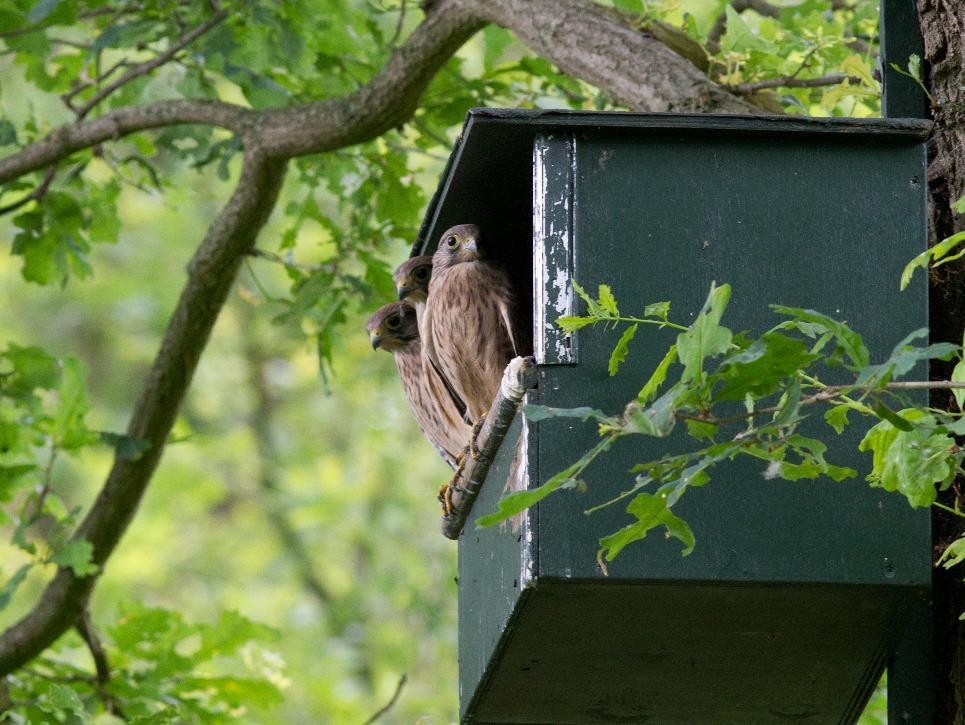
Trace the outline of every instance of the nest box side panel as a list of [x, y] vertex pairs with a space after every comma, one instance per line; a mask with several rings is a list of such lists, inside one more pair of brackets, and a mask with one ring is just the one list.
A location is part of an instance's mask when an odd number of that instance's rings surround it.
[[481, 697], [485, 691], [487, 674], [498, 662], [500, 648], [504, 646], [506, 633], [516, 612], [521, 606], [535, 569], [533, 538], [535, 512], [526, 512], [503, 525], [482, 529], [473, 523], [477, 518], [496, 509], [498, 500], [509, 486], [525, 485], [530, 473], [529, 437], [523, 433], [522, 417], [518, 415], [506, 436], [471, 512], [459, 541], [458, 560], [459, 681], [461, 714], [465, 714], [473, 697]]

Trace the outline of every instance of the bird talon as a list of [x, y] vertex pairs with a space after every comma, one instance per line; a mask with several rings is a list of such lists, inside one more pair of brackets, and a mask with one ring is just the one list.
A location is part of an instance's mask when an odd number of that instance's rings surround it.
[[483, 413], [473, 426], [469, 446], [469, 451], [473, 460], [478, 460], [480, 456], [480, 452], [477, 443], [478, 436], [487, 415], [487, 413]]
[[442, 505], [442, 512], [443, 516], [449, 516], [454, 508], [452, 497], [453, 490], [462, 493], [464, 490], [460, 484], [461, 479], [466, 463], [466, 453], [470, 450], [468, 445], [456, 458], [457, 465], [454, 471], [453, 477], [447, 482], [440, 486], [437, 498]]

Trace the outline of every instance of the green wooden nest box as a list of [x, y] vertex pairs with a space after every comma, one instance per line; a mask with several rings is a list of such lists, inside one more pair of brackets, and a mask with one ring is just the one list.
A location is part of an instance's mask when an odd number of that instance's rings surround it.
[[[711, 484], [681, 499], [674, 510], [691, 524], [698, 541], [693, 555], [683, 559], [680, 544], [653, 534], [623, 551], [604, 577], [594, 560], [600, 538], [630, 523], [621, 505], [586, 516], [584, 510], [628, 487], [631, 465], [677, 449], [679, 438], [623, 441], [586, 473], [587, 491], [556, 493], [526, 512], [518, 526], [478, 530], [472, 520], [495, 509], [521, 429], [529, 487], [535, 487], [566, 467], [598, 440], [595, 425], [557, 419], [526, 423], [518, 415], [459, 541], [460, 690], [462, 719], [474, 723], [844, 723], [855, 721], [886, 665], [890, 671], [890, 709], [897, 721], [930, 722], [930, 523], [928, 510], [912, 510], [903, 498], [863, 484], [869, 456], [856, 452], [861, 430], [830, 437], [827, 459], [859, 470], [859, 481], [765, 481], [759, 466], [736, 463], [716, 468]], [[725, 324], [758, 333], [777, 323], [768, 303], [814, 308], [848, 321], [863, 334], [874, 359], [884, 359], [903, 335], [928, 323], [924, 276], [899, 293], [900, 270], [926, 245], [924, 123], [910, 120], [845, 120], [479, 109], [471, 112], [426, 219], [416, 253], [431, 253], [442, 231], [456, 223], [480, 224], [487, 249], [512, 271], [525, 315], [530, 315], [540, 382], [528, 402], [557, 407], [591, 406], [616, 413], [632, 398], [675, 337], [670, 331], [641, 330], [632, 344], [631, 368], [609, 378], [606, 365], [615, 335], [596, 326], [565, 336], [553, 324], [558, 315], [579, 313], [568, 283], [611, 285], [623, 309], [641, 310], [646, 303], [669, 299], [677, 316], [697, 314], [713, 280], [734, 286]]]

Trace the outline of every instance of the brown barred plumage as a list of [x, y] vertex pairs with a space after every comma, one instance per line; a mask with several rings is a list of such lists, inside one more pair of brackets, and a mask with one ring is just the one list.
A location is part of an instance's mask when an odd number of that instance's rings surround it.
[[474, 225], [461, 225], [449, 229], [443, 234], [433, 258], [432, 278], [428, 290], [428, 298], [421, 325], [424, 352], [436, 365], [455, 392], [465, 404], [470, 422], [478, 422], [488, 410], [498, 390], [505, 365], [519, 352], [514, 333], [515, 294], [506, 271], [482, 259], [479, 228]]
[[406, 303], [397, 302], [382, 306], [369, 319], [366, 325], [374, 349], [383, 349], [393, 354], [405, 395], [415, 418], [425, 436], [450, 466], [454, 467], [470, 436], [471, 430], [438, 374], [423, 355], [415, 309]]

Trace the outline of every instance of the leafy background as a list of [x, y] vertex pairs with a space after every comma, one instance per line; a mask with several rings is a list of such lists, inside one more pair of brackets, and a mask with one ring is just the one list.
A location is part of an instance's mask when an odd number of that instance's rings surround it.
[[[467, 108], [478, 105], [607, 108], [613, 104], [595, 89], [562, 75], [498, 28], [488, 28], [468, 43], [431, 84], [412, 123], [373, 142], [293, 163], [279, 205], [214, 332], [164, 458], [137, 516], [97, 587], [91, 612], [116, 673], [106, 693], [98, 690], [86, 648], [75, 632], [7, 683], [15, 706], [3, 714], [13, 721], [112, 721], [111, 702], [143, 721], [362, 722], [393, 696], [404, 673], [408, 679], [385, 721], [434, 723], [456, 718], [455, 548], [436, 533], [435, 489], [447, 472], [407, 415], [389, 355], [372, 354], [362, 327], [367, 312], [393, 296], [388, 272], [404, 257]], [[118, 445], [124, 455], [138, 456], [138, 442], [119, 437], [184, 278], [184, 266], [239, 175], [239, 147], [222, 131], [192, 126], [136, 135], [71, 157], [44, 198], [0, 219], [0, 230], [12, 253], [0, 259], [2, 396], [0, 400], [0, 563], [0, 627], [28, 611], [57, 562], [84, 570], [89, 552], [66, 543], [66, 534], [96, 493]], [[162, 98], [207, 96], [261, 109], [346, 93], [370, 79], [420, 16], [396, 1], [224, 2], [230, 16], [166, 66], [121, 88], [89, 113]], [[64, 102], [80, 73], [93, 77], [119, 63], [149, 60], [173, 37], [211, 16], [205, 4], [158, 0], [136, 3], [4, 0], [0, 4], [0, 153], [7, 154], [81, 113], [96, 89], [84, 86]], [[727, 30], [707, 60], [709, 72], [732, 86], [773, 78], [848, 77], [828, 85], [770, 90], [761, 101], [811, 115], [876, 115], [878, 83], [871, 77], [877, 3], [783, 2], [777, 17], [726, 8]], [[705, 44], [726, 4], [718, 0], [617, 1], [644, 30], [666, 26], [693, 42]], [[42, 181], [42, 173], [3, 188], [0, 204], [10, 204]], [[885, 722], [882, 692], [870, 704], [865, 722]]]

